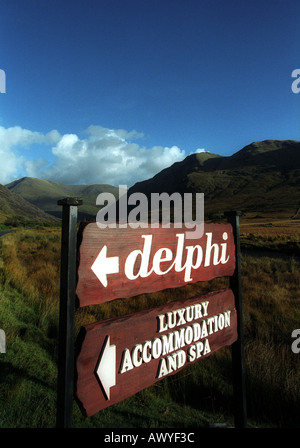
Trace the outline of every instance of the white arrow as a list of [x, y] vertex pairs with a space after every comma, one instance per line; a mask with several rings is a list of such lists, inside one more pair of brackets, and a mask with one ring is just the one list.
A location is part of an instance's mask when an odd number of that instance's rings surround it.
[[106, 396], [109, 401], [110, 399], [110, 388], [116, 385], [116, 345], [110, 345], [110, 336], [106, 336], [99, 359], [98, 366], [96, 372], [104, 390]]
[[108, 282], [107, 281], [107, 274], [119, 273], [119, 257], [107, 257], [107, 246], [105, 245], [101, 250], [91, 267], [92, 270], [104, 287], [107, 287]]

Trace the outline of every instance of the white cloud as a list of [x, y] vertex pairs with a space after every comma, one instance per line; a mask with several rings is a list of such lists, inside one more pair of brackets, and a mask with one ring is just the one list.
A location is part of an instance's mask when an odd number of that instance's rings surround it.
[[32, 144], [55, 143], [60, 137], [58, 131], [51, 131], [45, 135], [39, 132], [34, 132], [17, 126], [6, 128], [0, 126], [0, 158], [1, 162], [0, 179], [0, 184], [5, 184], [20, 176], [18, 175], [21, 173], [26, 162], [26, 157], [24, 157], [24, 153], [20, 153], [19, 148], [29, 148]]
[[2, 148], [8, 149], [16, 145], [20, 144], [24, 146], [28, 145], [35, 142], [40, 142], [45, 138], [42, 134], [38, 132], [33, 132], [29, 130], [22, 128], [18, 126], [7, 128], [0, 126], [0, 144]]
[[90, 125], [86, 131], [86, 133], [92, 136], [97, 137], [110, 137], [117, 136], [121, 139], [130, 141], [131, 139], [136, 140], [144, 137], [144, 134], [136, 131], [137, 130], [133, 130], [129, 132], [125, 130], [121, 129], [116, 130], [104, 128], [105, 127], [100, 126]]
[[143, 134], [133, 131], [107, 129], [100, 126], [91, 126], [86, 130], [87, 138], [81, 140], [76, 134], [64, 134], [52, 149], [52, 153], [55, 157], [54, 162], [47, 166], [40, 160], [33, 162], [27, 163], [28, 175], [70, 184], [78, 184], [105, 183], [115, 185], [125, 184], [130, 186], [136, 182], [149, 178], [173, 163], [182, 159], [186, 156], [185, 151], [175, 146], [171, 147], [156, 146], [148, 149], [131, 141], [143, 138]]
[[53, 144], [57, 142], [58, 142], [61, 137], [60, 133], [56, 130], [53, 130], [49, 132], [45, 135], [45, 142], [48, 143]]
[[21, 167], [23, 162], [23, 158], [21, 157], [17, 157], [13, 152], [9, 150], [3, 149], [0, 146], [1, 173], [0, 171], [0, 184], [6, 184], [10, 182], [14, 179], [15, 179], [18, 172]]
[[[70, 184], [81, 184], [104, 183], [115, 185], [125, 184], [130, 186], [137, 182], [150, 178], [160, 171], [176, 162], [184, 159], [187, 155], [184, 150], [176, 146], [169, 147], [155, 146], [147, 148], [135, 142], [139, 139], [143, 139], [144, 135], [134, 130], [130, 132], [122, 129], [115, 130], [93, 125], [87, 129], [83, 139], [75, 134], [69, 134], [61, 135], [56, 129], [44, 134], [16, 127], [7, 129], [0, 127], [0, 154], [4, 161], [4, 169], [1, 170], [0, 183], [7, 183], [18, 177], [28, 176]], [[34, 142], [48, 147], [49, 156], [43, 157], [26, 157], [26, 147], [30, 147]], [[199, 149], [195, 152], [201, 152], [205, 150]], [[23, 149], [21, 155], [19, 149]], [[23, 174], [19, 174], [23, 169]]]

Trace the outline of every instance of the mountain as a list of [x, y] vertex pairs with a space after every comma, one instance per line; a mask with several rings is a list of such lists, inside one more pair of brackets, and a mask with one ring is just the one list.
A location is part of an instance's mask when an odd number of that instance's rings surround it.
[[4, 186], [0, 184], [0, 223], [13, 224], [19, 222], [33, 222], [46, 223], [59, 221], [54, 217], [49, 215], [39, 208], [33, 205], [14, 192], [12, 192]]
[[[128, 190], [128, 196], [135, 192], [145, 193], [150, 203], [151, 193], [193, 193], [200, 192], [205, 194], [205, 217], [215, 217], [230, 209], [239, 209], [249, 214], [277, 213], [292, 217], [300, 213], [300, 142], [291, 140], [266, 140], [249, 144], [231, 156], [226, 157], [206, 152], [193, 154], [163, 170], [150, 179], [137, 183]], [[83, 205], [79, 207], [78, 214], [80, 220], [90, 220], [94, 219], [100, 207], [96, 205], [96, 197], [103, 192], [112, 192], [117, 200], [119, 193], [118, 188], [110, 185], [99, 184], [91, 185], [70, 185], [27, 177], [24, 177], [5, 186], [11, 193], [15, 193], [33, 205], [53, 216], [59, 217], [61, 213], [61, 206], [57, 206], [57, 201], [67, 196], [83, 198]]]
[[118, 188], [113, 186], [104, 184], [86, 185], [67, 185], [60, 183], [29, 177], [24, 177], [5, 186], [11, 191], [18, 194], [32, 204], [38, 207], [49, 214], [57, 217], [61, 217], [61, 211], [62, 207], [57, 205], [57, 200], [67, 197], [79, 197], [83, 200], [83, 204], [78, 209], [78, 215], [81, 220], [94, 218], [100, 207], [96, 205], [96, 199], [99, 193], [105, 192], [109, 192], [115, 195], [116, 199], [118, 198], [119, 192]]
[[128, 195], [137, 192], [145, 193], [149, 200], [151, 193], [160, 193], [165, 192], [169, 194], [176, 192], [182, 193], [187, 192], [193, 193], [202, 192], [205, 196], [205, 216], [220, 214], [229, 209], [239, 209], [245, 212], [267, 213], [278, 213], [295, 214], [300, 206], [300, 142], [291, 140], [266, 140], [258, 142], [253, 142], [231, 156], [227, 157], [205, 152], [193, 154], [163, 170], [152, 178], [136, 184], [128, 190]]

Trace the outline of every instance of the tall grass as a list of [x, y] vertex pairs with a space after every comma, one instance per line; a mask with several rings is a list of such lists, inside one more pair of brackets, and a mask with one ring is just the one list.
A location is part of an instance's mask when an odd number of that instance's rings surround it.
[[246, 344], [245, 351], [247, 371], [248, 405], [250, 416], [258, 421], [262, 419], [276, 426], [300, 426], [300, 357], [291, 351], [291, 332], [300, 326], [300, 274], [299, 263], [293, 258], [284, 259], [280, 258], [257, 257], [246, 257], [243, 262], [244, 323]]
[[[4, 236], [0, 241], [0, 325], [7, 333], [7, 354], [1, 355], [0, 388], [0, 426], [31, 426], [35, 427], [54, 426], [55, 422], [59, 291], [60, 251], [60, 229], [20, 230]], [[300, 283], [299, 263], [293, 258], [284, 259], [254, 256], [244, 256], [242, 260], [242, 273], [247, 399], [250, 424], [256, 426], [299, 426], [300, 378], [300, 356], [291, 351], [291, 332], [300, 325], [299, 291]], [[107, 409], [89, 419], [84, 419], [74, 405], [74, 426], [103, 426], [107, 427], [138, 426], [203, 426], [213, 421], [225, 421], [232, 425], [233, 418], [231, 357], [230, 348], [223, 348], [213, 355], [190, 366], [133, 397]], [[212, 281], [164, 291], [149, 295], [144, 294], [129, 300], [117, 300], [102, 305], [84, 308], [76, 313], [76, 332], [83, 324], [130, 313], [174, 300], [179, 300], [228, 286], [228, 279], [223, 278]]]
[[0, 382], [0, 427], [42, 427], [55, 425], [55, 406], [57, 371], [56, 359], [57, 355], [57, 330], [58, 326], [59, 254], [60, 237], [57, 230], [41, 231], [19, 230], [13, 233], [5, 235], [0, 241], [0, 327], [6, 332], [6, 353], [1, 355]]
[[27, 303], [31, 305], [35, 313], [36, 325], [45, 332], [52, 332], [57, 325], [58, 319], [59, 278], [60, 266], [60, 233], [59, 229], [39, 230], [21, 230], [7, 235], [1, 240], [2, 270], [2, 274], [4, 284], [12, 286], [20, 292], [25, 294]]

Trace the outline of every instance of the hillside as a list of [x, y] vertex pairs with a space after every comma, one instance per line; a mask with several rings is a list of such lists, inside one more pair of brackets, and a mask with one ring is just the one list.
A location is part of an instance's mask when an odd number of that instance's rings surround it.
[[118, 188], [113, 186], [104, 184], [86, 185], [67, 185], [60, 183], [28, 177], [24, 177], [5, 186], [11, 191], [18, 194], [32, 204], [38, 207], [51, 215], [59, 217], [61, 216], [61, 206], [57, 206], [57, 201], [65, 197], [80, 197], [83, 201], [83, 205], [79, 207], [78, 214], [80, 219], [93, 219], [98, 211], [100, 206], [96, 206], [96, 199], [99, 193], [104, 192], [111, 192], [118, 198]]
[[[169, 193], [178, 192], [182, 194], [186, 192], [201, 192], [205, 194], [205, 211], [206, 217], [215, 217], [230, 209], [240, 209], [249, 216], [259, 216], [263, 214], [291, 217], [300, 215], [300, 142], [289, 140], [266, 140], [259, 142], [253, 142], [231, 156], [227, 157], [207, 152], [193, 154], [163, 170], [150, 179], [139, 182], [129, 189], [128, 194], [139, 192], [146, 194], [150, 198], [151, 193]], [[69, 196], [82, 197], [83, 205], [79, 207], [79, 219], [94, 219], [100, 207], [96, 205], [96, 199], [99, 193], [110, 192], [118, 197], [118, 188], [110, 185], [99, 184], [91, 185], [70, 185], [28, 177], [24, 177], [5, 186], [11, 191], [16, 193], [32, 204], [53, 216], [59, 217], [61, 213], [61, 207], [57, 205], [57, 200]]]
[[42, 223], [51, 222], [55, 222], [58, 220], [56, 218], [50, 215], [45, 213], [44, 211], [28, 202], [19, 195], [11, 191], [4, 186], [0, 184], [0, 223], [12, 224], [18, 222], [29, 222], [36, 221]]
[[260, 142], [255, 142], [245, 147], [231, 156], [225, 157], [210, 153], [192, 154], [182, 161], [174, 164], [150, 179], [136, 184], [127, 193], [140, 192], [144, 193], [149, 197], [151, 193], [156, 193], [166, 192], [170, 194], [174, 192], [201, 192], [205, 194], [205, 211], [206, 215], [220, 214], [229, 209], [240, 209], [245, 212], [259, 214], [264, 213], [294, 215], [300, 206], [300, 142], [288, 140], [284, 141], [274, 140], [268, 140]]

